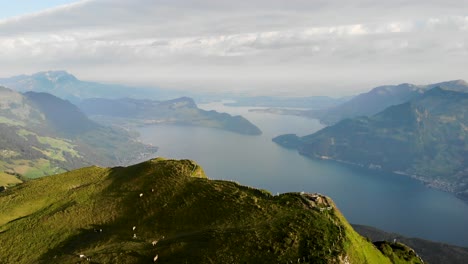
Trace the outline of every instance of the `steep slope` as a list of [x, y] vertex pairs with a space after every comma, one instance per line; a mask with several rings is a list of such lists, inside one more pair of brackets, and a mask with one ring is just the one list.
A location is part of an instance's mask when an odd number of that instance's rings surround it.
[[85, 113], [95, 119], [108, 124], [126, 127], [133, 125], [166, 124], [191, 125], [218, 128], [238, 133], [252, 135], [257, 135], [261, 134], [260, 129], [246, 119], [241, 116], [234, 116], [224, 113], [219, 113], [215, 111], [206, 111], [198, 108], [194, 101], [191, 98], [185, 97], [166, 101], [144, 100], [126, 98], [113, 100], [99, 98], [83, 100], [79, 106]]
[[141, 144], [133, 139], [127, 132], [98, 125], [87, 118], [77, 107], [70, 103], [49, 94], [29, 92], [24, 95], [5, 88], [0, 88], [0, 148], [0, 170], [18, 174], [31, 178], [52, 174], [93, 164], [107, 166], [123, 164], [127, 164], [136, 158], [142, 158], [155, 152], [155, 148]]
[[433, 88], [420, 97], [403, 104], [392, 106], [372, 117], [364, 117], [344, 120], [334, 125], [321, 130], [314, 134], [300, 138], [293, 135], [286, 135], [275, 138], [274, 141], [284, 146], [296, 148], [303, 154], [312, 157], [331, 159], [352, 163], [371, 168], [377, 168], [411, 175], [435, 187], [457, 193], [462, 196], [468, 198], [468, 147], [466, 143], [468, 116], [468, 93], [450, 91], [439, 88]]
[[372, 227], [360, 225], [356, 225], [352, 224], [353, 228], [361, 235], [370, 239], [373, 241], [394, 241], [401, 242], [417, 251], [422, 258], [429, 263], [434, 264], [440, 263], [441, 264], [447, 263], [454, 264], [466, 264], [468, 259], [468, 248], [466, 248], [425, 240], [417, 238], [410, 238], [394, 233], [388, 233]]
[[443, 88], [441, 89], [463, 92], [468, 92], [468, 84], [462, 80], [457, 80], [453, 81], [450, 81], [426, 85], [417, 85], [405, 83], [404, 84], [380, 86], [375, 88], [368, 92], [360, 94], [350, 100], [339, 105], [325, 110], [315, 111], [309, 111], [302, 114], [318, 118], [325, 124], [333, 124], [344, 119], [362, 116], [371, 116], [378, 113], [391, 106], [401, 104], [409, 101], [419, 96], [426, 91], [436, 87]]
[[13, 263], [70, 263], [85, 262], [87, 257], [94, 263], [150, 263], [156, 255], [160, 263], [351, 263], [391, 263], [376, 248], [353, 230], [329, 198], [319, 195], [291, 193], [272, 197], [268, 192], [241, 186], [232, 182], [208, 180], [199, 166], [192, 161], [155, 159], [126, 168], [104, 168], [92, 167], [31, 181], [0, 193], [0, 239], [2, 243], [0, 250], [0, 262]]
[[377, 87], [366, 93], [361, 94], [346, 102], [334, 108], [327, 110], [325, 114], [320, 117], [321, 120], [328, 124], [332, 124], [344, 119], [359, 116], [369, 116], [377, 113], [392, 105], [397, 105], [406, 102], [423, 93], [423, 89], [411, 84], [401, 84], [396, 86], [383, 86]]
[[91, 120], [74, 105], [67, 101], [56, 97], [50, 94], [46, 93], [27, 92], [24, 95], [29, 101], [33, 107], [42, 113], [46, 118], [46, 124], [40, 124], [42, 125], [41, 129], [48, 129], [44, 131], [51, 134], [55, 133], [59, 136], [74, 137], [80, 134], [92, 131], [98, 129], [99, 125]]

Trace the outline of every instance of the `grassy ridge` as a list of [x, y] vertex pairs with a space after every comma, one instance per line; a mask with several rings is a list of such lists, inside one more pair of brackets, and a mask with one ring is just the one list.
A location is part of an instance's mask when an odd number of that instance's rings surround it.
[[[239, 185], [232, 182], [208, 180], [199, 166], [188, 160], [179, 161], [156, 159], [129, 167], [105, 168], [91, 167], [27, 182], [0, 194], [0, 241], [0, 262], [13, 263], [75, 263], [80, 261], [79, 254], [89, 256], [94, 263], [133, 263], [150, 262], [157, 253], [160, 263], [290, 263], [342, 263], [346, 261], [353, 263], [391, 263], [373, 245], [354, 232], [330, 199], [323, 196], [293, 193], [273, 196], [267, 192]], [[158, 241], [157, 246], [152, 246], [151, 241]]]

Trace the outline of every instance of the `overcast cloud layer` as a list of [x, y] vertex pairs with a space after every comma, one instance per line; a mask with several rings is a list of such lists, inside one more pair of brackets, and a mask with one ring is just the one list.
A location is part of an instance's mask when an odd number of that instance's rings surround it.
[[251, 0], [242, 2], [217, 0], [86, 0], [77, 3], [24, 16], [0, 21], [0, 77], [53, 69], [65, 69], [82, 79], [111, 82], [210, 91], [238, 91], [260, 94], [349, 95], [378, 85], [408, 82], [420, 84], [457, 79], [468, 79], [468, 0], [435, 1], [431, 0], [406, 1], [326, 0]]

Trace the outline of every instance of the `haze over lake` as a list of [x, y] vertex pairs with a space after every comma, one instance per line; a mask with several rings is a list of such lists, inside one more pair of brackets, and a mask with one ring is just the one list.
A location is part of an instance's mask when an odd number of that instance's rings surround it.
[[201, 108], [226, 112], [233, 114], [241, 114], [260, 128], [264, 133], [260, 136], [247, 136], [216, 129], [197, 127], [165, 126], [152, 126], [139, 129], [142, 141], [159, 146], [158, 155], [171, 158], [196, 160], [204, 169], [209, 178], [231, 180], [242, 184], [269, 190], [272, 194], [287, 192], [318, 192], [330, 196], [351, 223], [370, 225], [391, 232], [397, 232], [410, 237], [417, 237], [464, 246], [468, 246], [468, 230], [466, 226], [468, 219], [468, 205], [451, 194], [428, 188], [418, 182], [407, 177], [340, 164], [330, 161], [313, 160], [299, 155], [296, 151], [283, 148], [270, 141], [273, 137], [287, 133], [295, 133], [301, 136], [315, 132], [323, 127], [317, 120], [307, 119], [300, 117], [274, 115], [262, 113], [250, 113], [246, 107], [227, 107], [220, 103], [199, 105]]

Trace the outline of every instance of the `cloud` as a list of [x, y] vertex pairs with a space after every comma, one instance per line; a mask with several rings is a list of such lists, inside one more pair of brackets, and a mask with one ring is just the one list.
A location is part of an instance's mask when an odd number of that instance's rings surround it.
[[466, 1], [357, 1], [255, 0], [236, 3], [232, 1], [215, 0], [86, 0], [77, 3], [21, 17], [0, 21], [0, 60], [6, 70], [2, 74], [15, 74], [50, 69], [68, 69], [81, 78], [169, 87], [211, 90], [234, 89], [256, 93], [284, 93], [285, 89], [294, 94], [347, 94], [384, 83], [410, 82], [423, 83], [453, 79], [468, 78], [465, 65], [468, 54], [468, 16], [461, 11]]

